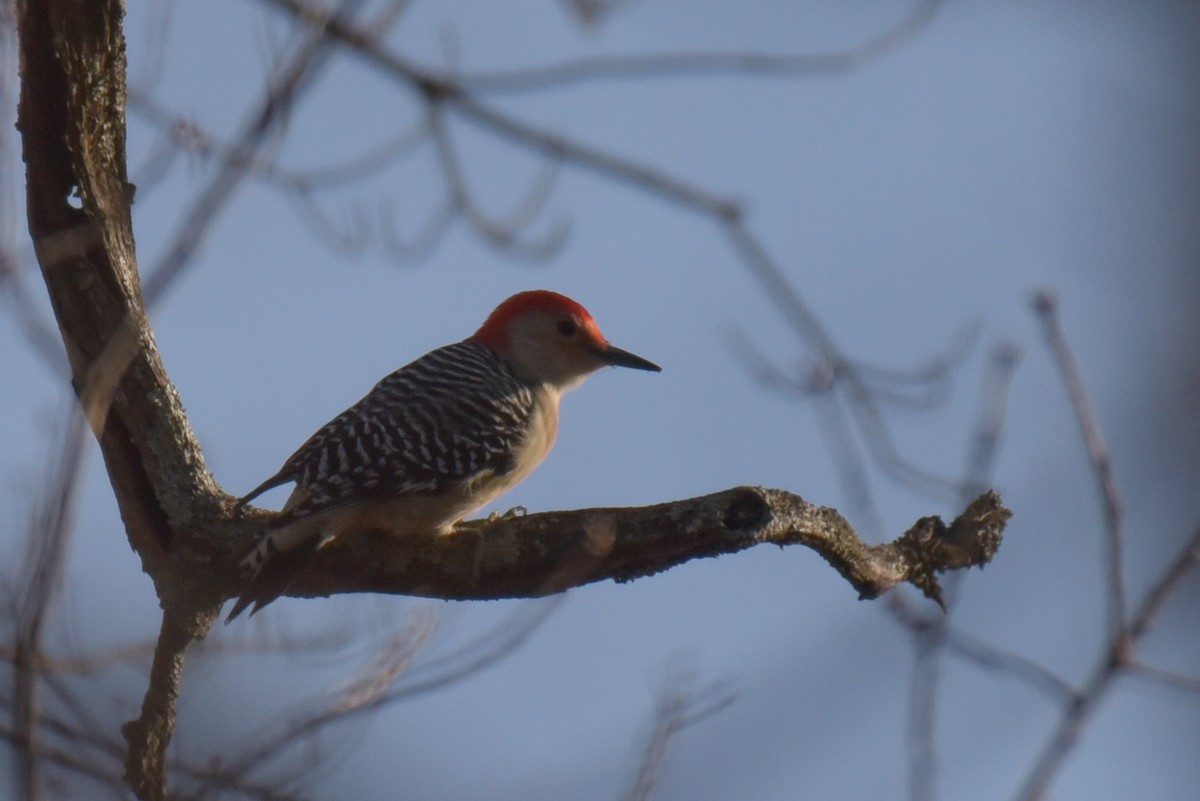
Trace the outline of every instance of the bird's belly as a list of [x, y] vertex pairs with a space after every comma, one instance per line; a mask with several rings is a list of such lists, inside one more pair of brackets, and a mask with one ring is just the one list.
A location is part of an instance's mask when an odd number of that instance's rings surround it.
[[441, 493], [416, 493], [394, 498], [376, 499], [349, 504], [312, 516], [325, 518], [311, 521], [319, 528], [322, 540], [326, 541], [352, 530], [370, 530], [381, 531], [395, 537], [422, 536], [450, 533], [456, 523], [489, 503], [522, 481], [542, 461], [553, 445], [557, 427], [557, 402], [541, 403], [530, 422], [528, 430], [513, 454], [513, 467], [505, 473], [485, 470], [459, 485]]

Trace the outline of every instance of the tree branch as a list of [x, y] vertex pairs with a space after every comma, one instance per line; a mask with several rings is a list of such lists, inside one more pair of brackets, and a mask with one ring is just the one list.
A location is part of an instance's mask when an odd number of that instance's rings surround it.
[[219, 516], [223, 496], [208, 472], [177, 395], [160, 360], [142, 307], [130, 213], [134, 187], [127, 181], [125, 165], [125, 61], [121, 3], [111, 0], [101, 3], [46, 2], [21, 4], [18, 10], [22, 71], [19, 123], [27, 172], [27, 213], [30, 233], [67, 353], [73, 383], [98, 439], [130, 540], [163, 599], [182, 588], [195, 589], [209, 584], [192, 570], [172, 571], [176, 550], [187, 545], [188, 535]]
[[165, 612], [152, 663], [148, 688], [144, 698], [140, 717], [123, 725], [122, 732], [129, 746], [125, 764], [125, 780], [139, 798], [149, 801], [160, 801], [166, 797], [166, 749], [174, 733], [176, 717], [176, 703], [179, 696], [183, 672], [184, 652], [196, 637], [196, 630], [210, 628], [220, 609], [214, 606], [202, 619], [189, 626], [179, 626], [171, 613]]
[[[701, 497], [636, 508], [602, 508], [555, 512], [461, 524], [455, 535], [397, 539], [372, 531], [355, 532], [328, 545], [286, 593], [300, 598], [366, 590], [450, 599], [487, 599], [542, 596], [607, 578], [621, 582], [656, 573], [696, 558], [732, 553], [760, 544], [805, 545], [816, 551], [857, 590], [861, 598], [874, 598], [907, 580], [941, 603], [937, 572], [986, 564], [997, 550], [1005, 523], [1011, 515], [994, 492], [983, 493], [948, 527], [937, 517], [924, 517], [893, 542], [867, 546], [835, 509], [816, 506], [785, 490], [743, 486]], [[256, 516], [264, 522], [272, 516], [265, 513]]]

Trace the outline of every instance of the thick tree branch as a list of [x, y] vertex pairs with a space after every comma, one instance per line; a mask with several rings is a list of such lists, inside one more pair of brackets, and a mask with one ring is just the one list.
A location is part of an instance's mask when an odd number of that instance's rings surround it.
[[178, 570], [174, 552], [220, 513], [222, 495], [208, 472], [177, 395], [160, 360], [142, 307], [130, 213], [134, 188], [127, 182], [125, 155], [125, 60], [121, 3], [112, 1], [83, 4], [57, 1], [21, 4], [18, 9], [22, 79], [18, 124], [27, 168], [27, 208], [29, 229], [67, 353], [73, 384], [96, 434], [132, 546], [138, 551], [164, 602], [173, 594], [198, 591], [211, 584], [193, 570]]
[[659, 572], [692, 559], [736, 552], [758, 544], [807, 545], [823, 557], [865, 598], [874, 598], [906, 580], [941, 603], [937, 572], [986, 564], [998, 548], [1003, 527], [1011, 514], [993, 491], [981, 495], [948, 527], [937, 517], [922, 518], [892, 543], [865, 545], [837, 510], [813, 505], [792, 493], [776, 489], [741, 487], [697, 498], [637, 508], [582, 509], [463, 524], [453, 536], [392, 539], [370, 530], [330, 545], [287, 593], [296, 596], [317, 596], [343, 592], [370, 591], [459, 599], [486, 599], [542, 596], [603, 579], [625, 581]]

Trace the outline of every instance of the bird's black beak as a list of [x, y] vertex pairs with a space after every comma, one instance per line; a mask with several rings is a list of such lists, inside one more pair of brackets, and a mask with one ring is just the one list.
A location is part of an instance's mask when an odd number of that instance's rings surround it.
[[661, 367], [650, 361], [625, 350], [609, 345], [600, 350], [601, 358], [610, 365], [657, 372], [661, 372]]

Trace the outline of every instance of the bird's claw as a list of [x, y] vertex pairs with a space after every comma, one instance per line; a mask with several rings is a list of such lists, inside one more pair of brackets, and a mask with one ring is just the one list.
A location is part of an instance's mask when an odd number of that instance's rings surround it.
[[488, 515], [484, 522], [490, 525], [501, 521], [510, 520], [524, 516], [528, 513], [528, 509], [523, 505], [518, 505], [511, 508], [505, 512], [495, 511]]

